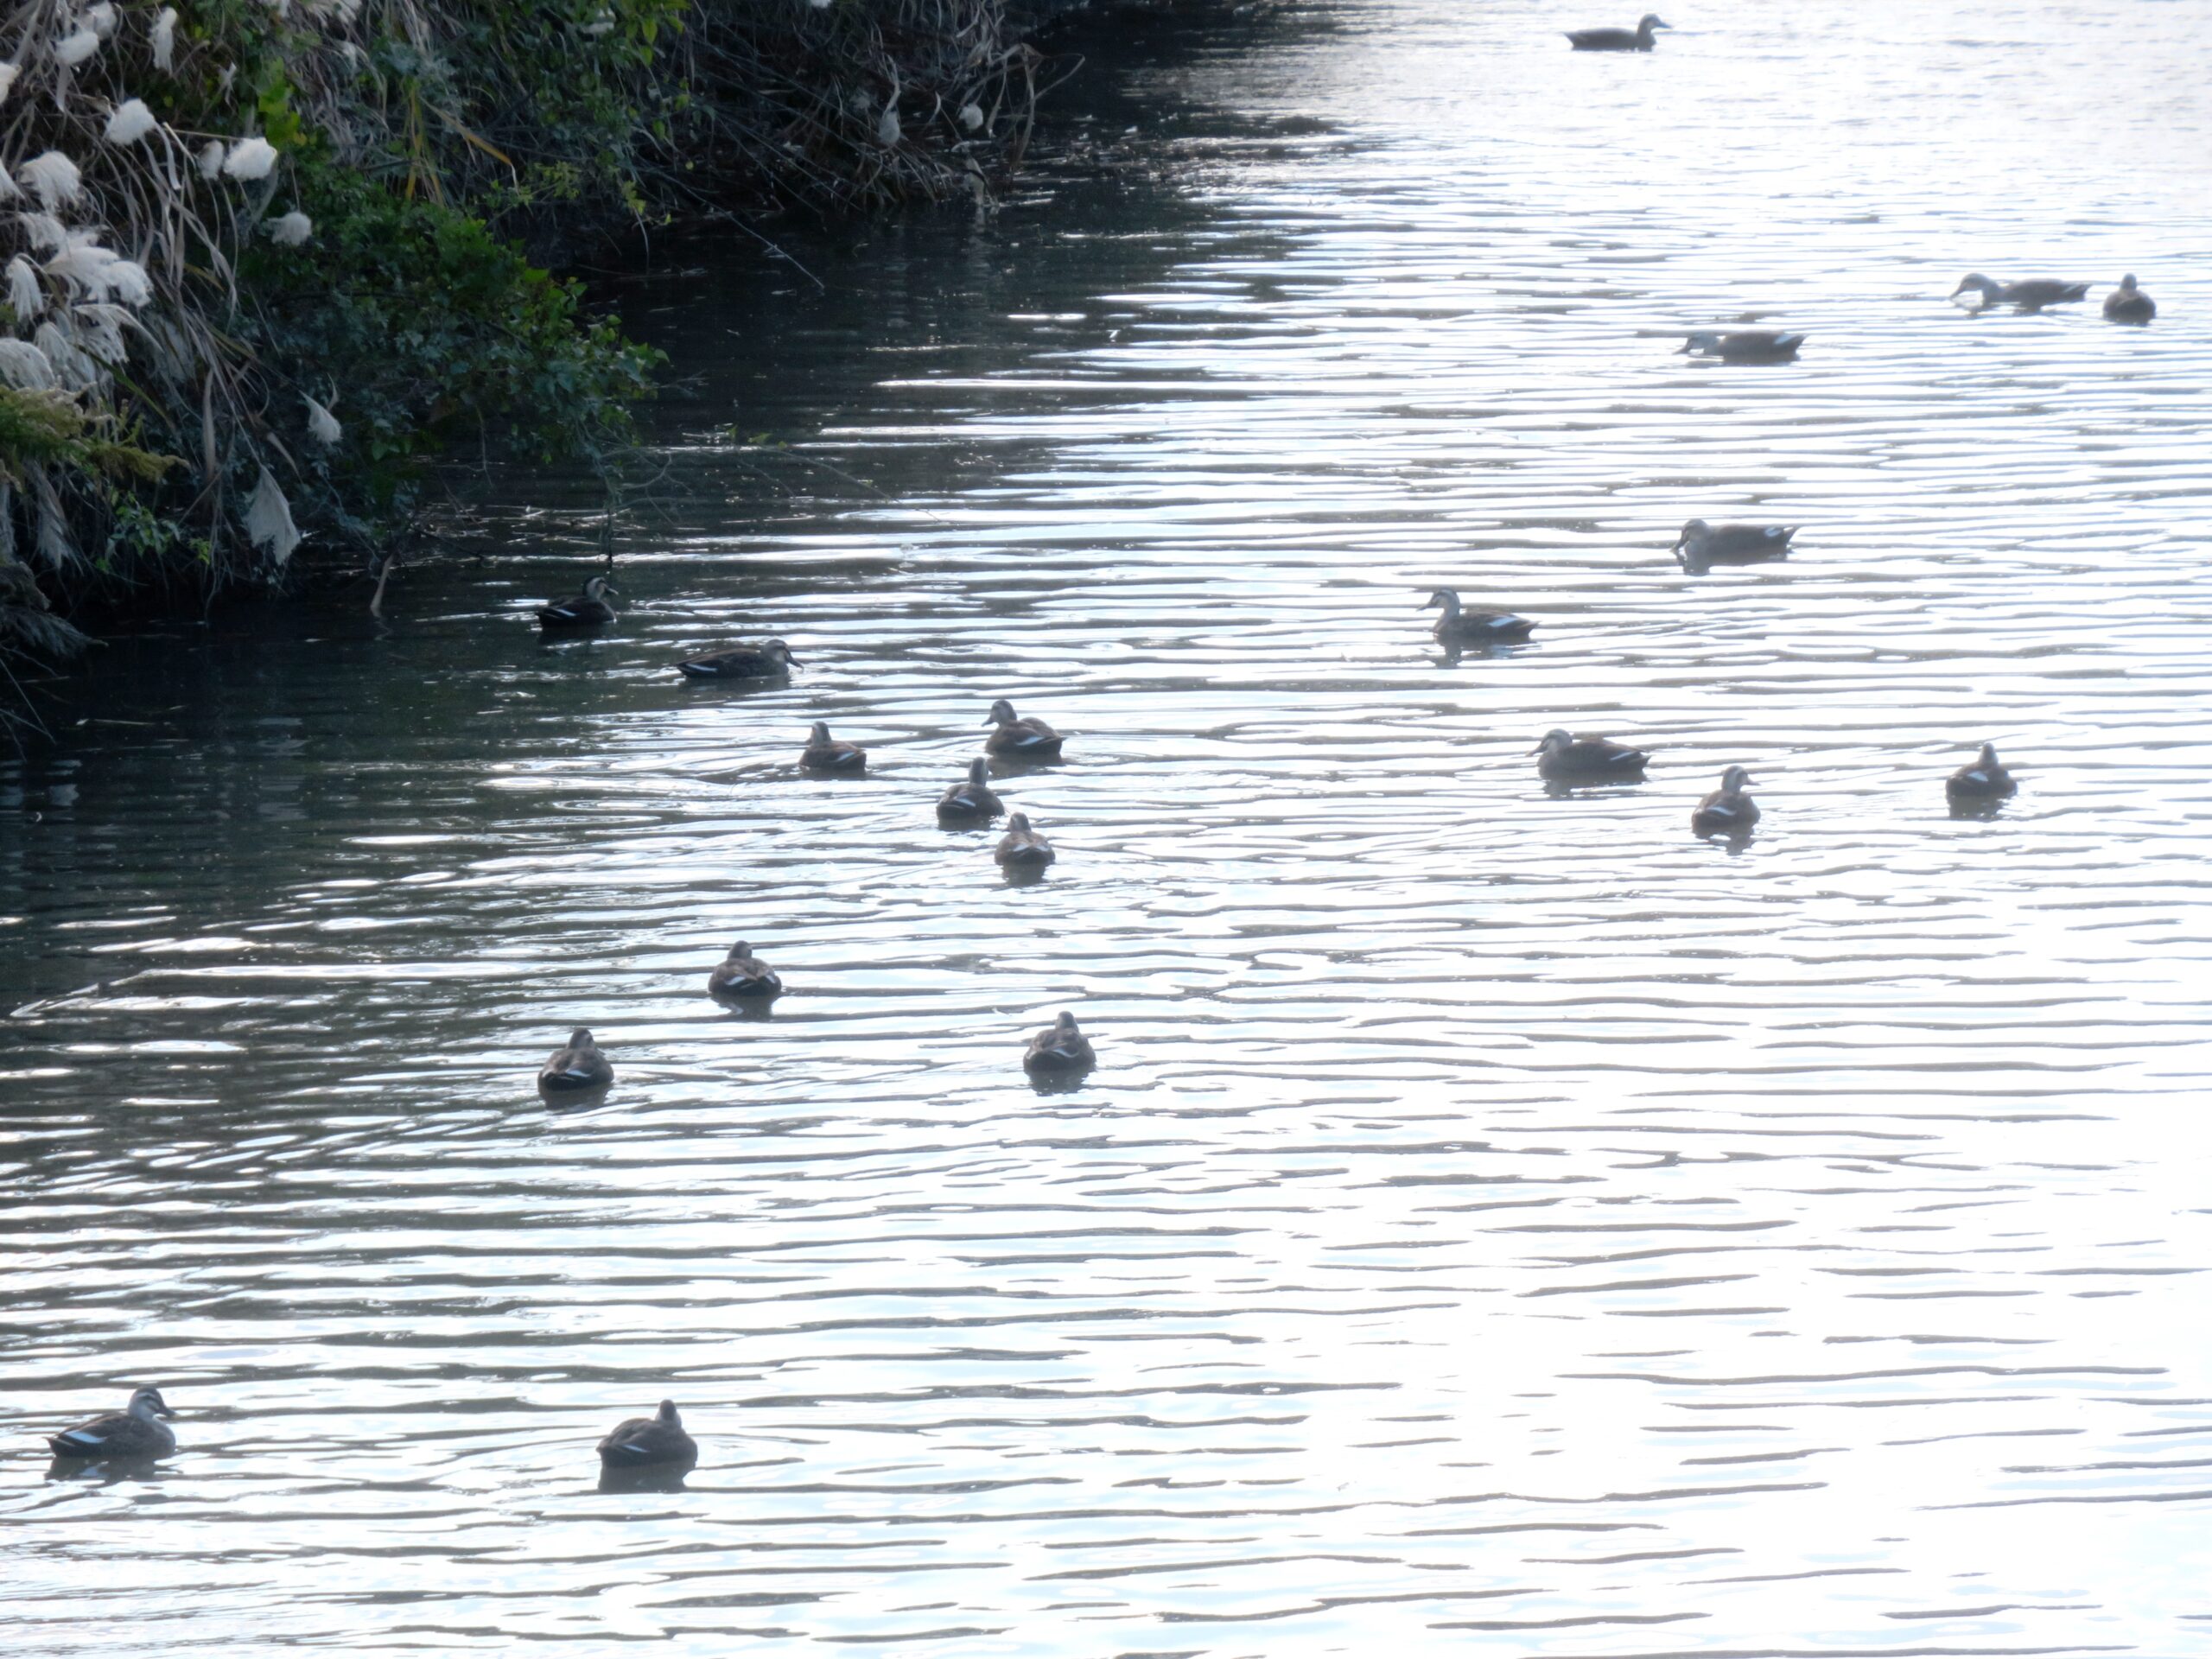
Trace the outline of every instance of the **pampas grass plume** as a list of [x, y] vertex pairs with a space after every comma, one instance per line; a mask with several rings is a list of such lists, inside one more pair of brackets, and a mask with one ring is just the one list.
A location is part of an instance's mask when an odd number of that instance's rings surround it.
[[266, 140], [257, 136], [242, 139], [232, 147], [222, 166], [222, 173], [244, 182], [265, 179], [272, 170], [278, 157], [278, 151]]
[[104, 135], [108, 143], [119, 145], [131, 144], [143, 138], [159, 124], [143, 99], [131, 98], [118, 106], [109, 118]]

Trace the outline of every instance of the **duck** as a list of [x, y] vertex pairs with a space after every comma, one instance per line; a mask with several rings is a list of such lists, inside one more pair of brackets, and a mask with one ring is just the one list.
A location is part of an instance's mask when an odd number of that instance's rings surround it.
[[696, 1440], [683, 1427], [675, 1402], [664, 1399], [654, 1415], [625, 1420], [602, 1439], [596, 1448], [603, 1467], [609, 1470], [681, 1467], [688, 1470], [697, 1463], [698, 1449]]
[[1088, 1071], [1096, 1064], [1091, 1042], [1081, 1033], [1071, 1013], [1063, 1010], [1052, 1025], [1032, 1035], [1024, 1056], [1023, 1065], [1029, 1073], [1061, 1075]]
[[1702, 331], [1691, 333], [1678, 354], [1709, 356], [1731, 363], [1777, 363], [1794, 360], [1808, 336], [1801, 331], [1751, 330], [1732, 332]]
[[848, 741], [832, 739], [826, 722], [813, 722], [809, 740], [802, 751], [799, 765], [805, 770], [822, 772], [857, 773], [866, 771], [867, 755], [863, 747]]
[[1975, 760], [1950, 775], [1946, 783], [1947, 798], [1955, 804], [1982, 804], [2010, 798], [2017, 793], [2018, 783], [1999, 761], [1993, 742], [1983, 742]]
[[970, 762], [965, 779], [949, 786], [938, 800], [937, 810], [941, 821], [952, 823], [986, 822], [1001, 815], [1004, 809], [1001, 798], [989, 787], [987, 761], [978, 757]]
[[1760, 810], [1744, 788], [1751, 779], [1745, 767], [1732, 765], [1725, 770], [1719, 789], [1706, 796], [1694, 810], [1690, 822], [1694, 834], [1702, 837], [1720, 834], [1737, 836], [1747, 834], [1759, 820]]
[[772, 639], [759, 641], [744, 642], [727, 649], [678, 662], [679, 672], [692, 678], [764, 679], [785, 677], [798, 661], [783, 639]]
[[2123, 276], [2118, 287], [2106, 297], [2101, 309], [2107, 321], [2133, 324], [2146, 324], [2155, 317], [2158, 308], [2151, 297], [2140, 289], [2133, 274]]
[[2001, 283], [1977, 272], [1963, 277], [1950, 296], [1955, 302], [1964, 294], [1978, 296], [1970, 308], [1979, 309], [1997, 304], [2010, 304], [2024, 311], [2035, 312], [2050, 305], [2083, 301], [2090, 284], [2050, 279], [2032, 279]]
[[538, 1074], [539, 1088], [550, 1091], [569, 1091], [600, 1088], [609, 1084], [613, 1077], [611, 1065], [597, 1046], [588, 1028], [576, 1028], [571, 1033], [567, 1046], [550, 1055]]
[[994, 853], [998, 864], [1010, 870], [1038, 870], [1052, 862], [1056, 855], [1050, 843], [1032, 827], [1027, 814], [1015, 811], [1008, 819], [1007, 830]]
[[1785, 557], [1799, 526], [1770, 526], [1740, 524], [1710, 524], [1699, 518], [1686, 522], [1672, 550], [1685, 563], [1694, 565], [1719, 563], [1747, 563]]
[[751, 954], [747, 942], [741, 940], [732, 946], [725, 960], [711, 972], [707, 986], [710, 995], [748, 999], [772, 999], [781, 995], [785, 987], [779, 976], [764, 963]]
[[1573, 735], [1560, 728], [1547, 733], [1532, 753], [1539, 757], [1539, 773], [1548, 783], [1572, 784], [1640, 781], [1650, 753], [1617, 743], [1601, 735]]
[[1009, 699], [995, 700], [985, 724], [996, 728], [985, 743], [988, 753], [1024, 760], [1058, 759], [1061, 753], [1064, 738], [1041, 719], [1033, 716], [1017, 717]]
[[1600, 28], [1567, 32], [1573, 51], [1623, 51], [1651, 52], [1655, 45], [1654, 30], [1672, 28], [1654, 14], [1645, 14], [1633, 30], [1618, 28]]
[[156, 1387], [140, 1387], [133, 1392], [124, 1412], [97, 1415], [48, 1438], [54, 1457], [84, 1461], [150, 1459], [168, 1455], [176, 1450], [176, 1439], [163, 1420], [175, 1416]]
[[1436, 589], [1420, 608], [1442, 607], [1433, 632], [1439, 641], [1449, 645], [1501, 644], [1527, 640], [1538, 624], [1513, 613], [1464, 611], [1457, 591], [1449, 589]]
[[607, 601], [607, 594], [620, 595], [608, 578], [595, 575], [586, 582], [578, 595], [543, 607], [536, 613], [542, 630], [550, 632], [600, 626], [615, 620], [618, 613]]

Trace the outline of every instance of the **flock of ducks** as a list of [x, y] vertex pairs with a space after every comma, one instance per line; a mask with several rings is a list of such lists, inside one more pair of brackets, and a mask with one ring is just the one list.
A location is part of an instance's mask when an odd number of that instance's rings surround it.
[[[1021, 766], [1049, 764], [1062, 759], [1065, 738], [1041, 717], [1018, 715], [1009, 699], [995, 700], [983, 723], [991, 732], [961, 779], [945, 788], [935, 804], [939, 823], [948, 828], [977, 827], [1005, 816], [1006, 826], [993, 855], [1011, 881], [1033, 878], [1056, 860], [1052, 843], [1020, 810], [1009, 813], [990, 782], [991, 759]], [[1096, 1065], [1095, 1052], [1071, 1013], [1062, 1012], [1054, 1023], [1030, 1037], [1023, 1055], [1023, 1068], [1041, 1085], [1078, 1078]], [[588, 1028], [577, 1027], [543, 1065], [537, 1078], [541, 1091], [566, 1096], [605, 1090], [613, 1082], [613, 1065]], [[741, 939], [707, 977], [708, 994], [738, 1007], [764, 1011], [785, 989], [781, 977]], [[782, 681], [797, 661], [781, 639], [743, 643], [677, 665], [691, 677]], [[601, 626], [616, 619], [608, 595], [620, 596], [606, 577], [593, 577], [576, 597], [540, 608], [537, 620], [548, 632], [573, 632]], [[798, 760], [800, 770], [822, 775], [852, 776], [865, 773], [868, 759], [863, 747], [833, 737], [825, 721], [814, 721]], [[1525, 638], [1534, 623], [1522, 623], [1518, 633], [1496, 636]], [[709, 675], [700, 674], [701, 664], [720, 664]], [[1457, 596], [1439, 594], [1449, 601], [1456, 614]]]
[[[991, 705], [985, 750], [938, 799], [937, 816], [948, 827], [986, 824], [1006, 812], [991, 784], [987, 756], [1020, 764], [1059, 760], [1065, 739], [1041, 718], [1018, 715], [1007, 699]], [[137, 1388], [123, 1411], [98, 1415], [48, 1437], [58, 1465], [146, 1465], [176, 1450], [173, 1416], [157, 1388]], [[604, 1487], [682, 1476], [696, 1466], [699, 1450], [672, 1401], [662, 1400], [654, 1416], [626, 1419], [598, 1442]], [[1605, 736], [1552, 729], [1531, 752], [1547, 788], [1560, 791], [1643, 782], [1651, 753]], [[1671, 550], [1689, 569], [1786, 557], [1798, 526], [1719, 524], [1688, 520]], [[1433, 635], [1450, 651], [1509, 645], [1529, 640], [1538, 623], [1514, 613], [1466, 609], [1456, 590], [1436, 588], [1420, 608], [1439, 610]], [[785, 678], [799, 661], [782, 639], [741, 642], [675, 664], [687, 679], [766, 682]], [[1693, 833], [1741, 843], [1761, 819], [1746, 767], [1732, 764], [1690, 814]], [[2041, 278], [2003, 282], [1970, 272], [1949, 297], [1974, 309], [2006, 305], [2028, 313], [2086, 299], [2089, 283]], [[1794, 330], [1692, 332], [1679, 353], [1736, 365], [1794, 362], [1808, 336]], [[1094, 1049], [1071, 1012], [1028, 1039], [1022, 1065], [1034, 1080], [1077, 1079], [1096, 1064]], [[588, 1028], [578, 1027], [539, 1071], [540, 1090], [566, 1095], [602, 1090], [613, 1084], [613, 1068]], [[740, 940], [708, 976], [709, 995], [741, 1007], [765, 1007], [785, 990], [780, 976]], [[2017, 782], [1986, 741], [1974, 760], [1945, 779], [1946, 796], [1955, 813], [1986, 812], [2017, 793]], [[575, 597], [539, 608], [537, 620], [548, 634], [592, 631], [616, 621], [612, 580], [594, 575]], [[1056, 856], [1049, 842], [1020, 811], [1011, 813], [994, 856], [1012, 879], [1041, 872]], [[867, 752], [814, 721], [798, 764], [817, 775], [858, 775], [867, 770]], [[1664, 20], [1647, 13], [1633, 29], [1607, 28], [1569, 32], [1574, 51], [1650, 52]], [[2148, 324], [2158, 309], [2131, 273], [2103, 301], [2103, 315], [2116, 323]]]

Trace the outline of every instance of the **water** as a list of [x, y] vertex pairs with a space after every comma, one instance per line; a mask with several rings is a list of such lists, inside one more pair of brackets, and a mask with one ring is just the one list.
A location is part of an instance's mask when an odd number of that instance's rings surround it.
[[[602, 639], [542, 646], [527, 613], [588, 570], [588, 497], [495, 476], [468, 506], [499, 558], [404, 573], [380, 629], [354, 596], [118, 643], [67, 696], [55, 746], [1, 776], [9, 1026], [0, 1607], [9, 1653], [860, 1651], [915, 1654], [2179, 1655], [2206, 1642], [2212, 1421], [2202, 988], [2211, 950], [2204, 431], [2212, 414], [2205, 4], [1698, 7], [1649, 59], [1572, 57], [1554, 33], [1605, 8], [1378, 0], [1141, 41], [1103, 75], [1088, 131], [1170, 166], [968, 225], [933, 219], [799, 242], [767, 273], [747, 245], [685, 249], [620, 297], [690, 378], [656, 413], [667, 471], [620, 538], [626, 618]], [[1070, 733], [1069, 764], [1004, 785], [1061, 849], [1049, 880], [1018, 889], [929, 811], [1001, 694]], [[180, 1410], [183, 1449], [153, 1478], [47, 1481], [38, 1436], [150, 1379]], [[1942, 298], [1965, 270], [2145, 281], [2159, 321], [1959, 315]], [[706, 1447], [683, 1493], [599, 1495], [592, 1441], [669, 1394]], [[1547, 799], [1524, 751], [1558, 724], [1655, 746], [1643, 787]], [[1541, 620], [1528, 650], [1443, 661], [1415, 605], [1441, 581]], [[1804, 524], [1789, 563], [1686, 575], [1665, 551], [1691, 515]], [[677, 682], [673, 657], [721, 637], [777, 632], [805, 662], [790, 686], [747, 696]], [[1669, 355], [1681, 330], [1754, 316], [1813, 334], [1796, 369], [1725, 369]], [[1033, 1094], [1015, 1065], [1023, 1035], [1070, 1007], [1104, 1061], [1077, 1092]], [[597, 1029], [620, 1073], [605, 1102], [549, 1109], [529, 1077], [577, 1020]], [[1691, 840], [1688, 810], [1732, 761], [1750, 766], [1768, 818], [1740, 850]], [[1998, 739], [2024, 790], [1993, 821], [1950, 819], [1939, 785], [1982, 737]], [[795, 988], [766, 1021], [729, 1016], [699, 992], [738, 936]], [[865, 780], [804, 779], [791, 764], [813, 718], [873, 750]]]

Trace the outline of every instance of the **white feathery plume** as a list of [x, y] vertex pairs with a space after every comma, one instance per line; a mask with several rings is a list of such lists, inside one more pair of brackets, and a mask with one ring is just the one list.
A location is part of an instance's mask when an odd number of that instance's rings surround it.
[[51, 567], [58, 568], [74, 563], [78, 552], [68, 531], [65, 510], [46, 467], [34, 466], [27, 469], [37, 511], [36, 542], [41, 555]]
[[21, 184], [35, 193], [47, 212], [51, 213], [57, 207], [75, 201], [81, 194], [81, 175], [74, 162], [58, 150], [50, 149], [22, 163], [16, 175]]
[[0, 380], [17, 390], [57, 390], [59, 383], [53, 366], [45, 353], [28, 340], [0, 336]]
[[269, 550], [276, 567], [282, 568], [302, 537], [292, 518], [287, 499], [264, 466], [245, 507], [245, 524], [250, 541]]
[[73, 67], [92, 56], [99, 48], [100, 35], [90, 28], [81, 28], [56, 40], [52, 48], [55, 59], [63, 67]]
[[259, 181], [267, 177], [273, 168], [278, 157], [278, 151], [264, 138], [257, 136], [240, 140], [232, 147], [222, 166], [222, 172], [232, 178], [245, 181]]
[[876, 135], [879, 142], [887, 147], [898, 145], [902, 136], [902, 128], [895, 105], [887, 104], [878, 124]]
[[220, 140], [210, 140], [198, 152], [196, 161], [199, 172], [204, 179], [213, 181], [219, 176], [226, 157], [226, 147]]
[[179, 15], [175, 7], [165, 7], [158, 13], [150, 28], [150, 42], [152, 56], [156, 67], [165, 73], [173, 70], [175, 37]]
[[117, 9], [109, 0], [98, 0], [82, 15], [81, 22], [91, 27], [100, 40], [105, 41], [113, 34], [117, 24]]
[[963, 105], [958, 113], [958, 118], [964, 130], [974, 132], [982, 126], [985, 118], [982, 111], [976, 104], [970, 102]]
[[313, 224], [309, 215], [294, 209], [270, 221], [268, 226], [269, 234], [279, 245], [295, 247], [304, 245], [313, 234]]
[[131, 98], [118, 106], [109, 118], [104, 135], [107, 143], [120, 145], [132, 144], [143, 138], [159, 124], [143, 99]]
[[91, 359], [107, 366], [122, 363], [128, 354], [119, 325], [126, 315], [120, 308], [104, 304], [86, 304], [76, 307], [72, 315], [73, 331], [80, 347]]
[[64, 321], [51, 320], [41, 323], [33, 337], [34, 342], [48, 360], [61, 386], [73, 391], [83, 390], [99, 384], [101, 370], [76, 344], [73, 333]]
[[67, 248], [71, 241], [69, 231], [53, 214], [39, 212], [24, 212], [16, 215], [26, 241], [35, 249], [42, 251], [59, 251]]
[[0, 104], [4, 102], [20, 73], [20, 66], [13, 62], [0, 62]]
[[22, 193], [3, 168], [0, 168], [0, 201], [21, 200]]
[[29, 322], [44, 311], [46, 301], [45, 289], [37, 272], [28, 258], [18, 253], [8, 262], [5, 270], [9, 302], [19, 322]]
[[108, 264], [105, 272], [107, 291], [118, 302], [134, 308], [142, 307], [152, 302], [153, 292], [149, 276], [143, 265], [129, 258], [117, 257]]
[[308, 429], [311, 435], [326, 447], [335, 446], [342, 437], [342, 426], [329, 409], [314, 398], [302, 394], [302, 401], [308, 411]]

